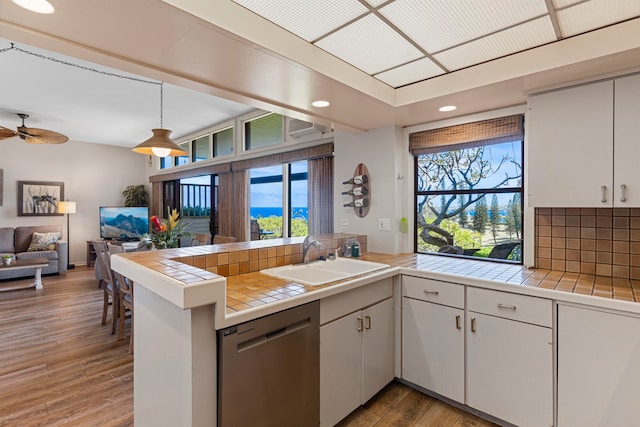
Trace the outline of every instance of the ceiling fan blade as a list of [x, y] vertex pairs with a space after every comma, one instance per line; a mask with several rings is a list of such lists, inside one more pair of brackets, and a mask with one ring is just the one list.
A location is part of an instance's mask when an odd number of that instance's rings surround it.
[[11, 129], [0, 126], [0, 140], [14, 137], [18, 135], [19, 134], [15, 131]]
[[[20, 135], [25, 137], [26, 142], [33, 143], [60, 144], [68, 141], [68, 137], [60, 133], [48, 130], [35, 128], [26, 128], [23, 130], [19, 128]], [[29, 141], [29, 139], [35, 139], [39, 141]]]

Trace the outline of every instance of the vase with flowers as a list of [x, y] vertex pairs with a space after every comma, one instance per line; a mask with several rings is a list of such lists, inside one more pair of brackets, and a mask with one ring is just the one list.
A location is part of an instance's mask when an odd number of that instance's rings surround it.
[[168, 214], [168, 218], [161, 220], [153, 214], [150, 219], [152, 227], [150, 235], [150, 239], [156, 249], [175, 248], [179, 246], [180, 239], [184, 237], [191, 237], [193, 234], [185, 230], [189, 225], [180, 220], [180, 216], [176, 209], [171, 210], [168, 206], [167, 210]]

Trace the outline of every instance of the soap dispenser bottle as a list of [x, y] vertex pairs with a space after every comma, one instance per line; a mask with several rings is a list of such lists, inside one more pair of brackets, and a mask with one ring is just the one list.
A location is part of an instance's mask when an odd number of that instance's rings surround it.
[[352, 257], [359, 257], [360, 255], [360, 245], [359, 241], [355, 238], [351, 248], [352, 250]]

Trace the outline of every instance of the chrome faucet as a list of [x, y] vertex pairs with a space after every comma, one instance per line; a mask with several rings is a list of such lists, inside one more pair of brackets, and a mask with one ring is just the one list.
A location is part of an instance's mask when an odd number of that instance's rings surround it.
[[303, 263], [308, 265], [309, 261], [309, 253], [312, 246], [318, 248], [322, 247], [322, 244], [312, 236], [308, 235], [304, 240], [303, 245]]

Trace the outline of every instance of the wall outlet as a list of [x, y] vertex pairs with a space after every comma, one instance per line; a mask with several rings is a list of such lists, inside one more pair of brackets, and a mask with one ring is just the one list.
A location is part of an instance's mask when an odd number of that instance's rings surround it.
[[343, 226], [348, 226], [349, 224], [349, 220], [347, 219], [340, 219], [340, 225]]
[[390, 231], [390, 218], [379, 218], [379, 230], [384, 231]]

